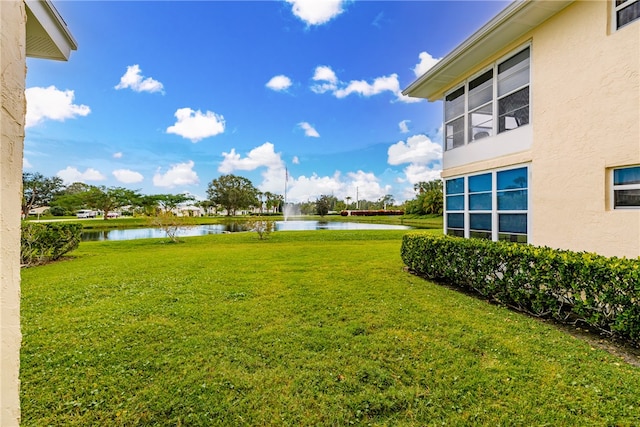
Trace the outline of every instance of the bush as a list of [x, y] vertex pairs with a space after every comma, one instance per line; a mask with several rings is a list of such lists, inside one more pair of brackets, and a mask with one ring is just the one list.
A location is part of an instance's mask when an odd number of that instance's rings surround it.
[[53, 206], [49, 209], [49, 213], [53, 216], [62, 216], [66, 215], [66, 213], [65, 209], [59, 206]]
[[512, 243], [419, 234], [412, 233], [404, 236], [401, 249], [402, 259], [409, 269], [428, 278], [474, 290], [484, 296], [536, 316], [549, 317], [568, 323], [583, 322], [592, 327], [627, 340], [636, 345], [640, 345], [640, 259], [609, 258], [592, 253], [576, 252]]
[[65, 254], [77, 248], [81, 238], [82, 224], [58, 223], [40, 223], [24, 222], [21, 227], [21, 264], [31, 266], [58, 259]]
[[255, 231], [257, 233], [260, 240], [264, 240], [268, 238], [269, 234], [275, 230], [275, 223], [274, 221], [258, 217], [254, 218], [250, 218], [246, 223], [247, 230]]

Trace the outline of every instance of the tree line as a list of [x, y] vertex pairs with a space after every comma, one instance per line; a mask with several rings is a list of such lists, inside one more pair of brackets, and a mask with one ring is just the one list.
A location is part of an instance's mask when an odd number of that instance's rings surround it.
[[[23, 185], [22, 216], [27, 217], [32, 209], [37, 207], [48, 206], [53, 216], [72, 215], [79, 210], [88, 209], [100, 211], [106, 220], [110, 213], [127, 207], [133, 211], [151, 217], [161, 212], [168, 212], [187, 202], [192, 203], [206, 210], [223, 210], [228, 215], [235, 215], [240, 210], [258, 210], [262, 213], [273, 213], [282, 212], [284, 205], [284, 195], [259, 191], [248, 178], [231, 174], [223, 175], [211, 181], [207, 188], [207, 200], [197, 202], [191, 194], [165, 194], [143, 195], [140, 191], [117, 187], [95, 186], [80, 182], [64, 185], [62, 179], [56, 176], [46, 177], [39, 173], [23, 173]], [[332, 211], [338, 212], [351, 209], [369, 210], [390, 209], [404, 209], [407, 214], [442, 214], [443, 207], [442, 180], [414, 184], [416, 198], [395, 207], [393, 195], [387, 194], [375, 201], [355, 200], [350, 197], [340, 200], [332, 195], [321, 195], [316, 200], [291, 204], [301, 214], [317, 214], [323, 216]]]

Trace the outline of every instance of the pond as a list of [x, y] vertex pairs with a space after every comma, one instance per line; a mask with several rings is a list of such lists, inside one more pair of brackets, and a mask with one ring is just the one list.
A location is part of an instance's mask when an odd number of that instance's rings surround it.
[[[376, 224], [349, 222], [339, 222], [293, 220], [289, 221], [275, 221], [276, 231], [328, 230], [379, 230], [383, 229], [392, 230], [410, 229], [413, 227], [398, 225]], [[137, 228], [133, 229], [119, 229], [92, 231], [83, 231], [81, 241], [129, 240], [151, 238], [162, 238], [167, 237], [165, 232], [159, 228]], [[196, 236], [212, 234], [220, 234], [232, 232], [246, 231], [242, 222], [232, 222], [234, 223], [201, 225], [191, 227], [179, 231], [178, 236], [183, 237]]]

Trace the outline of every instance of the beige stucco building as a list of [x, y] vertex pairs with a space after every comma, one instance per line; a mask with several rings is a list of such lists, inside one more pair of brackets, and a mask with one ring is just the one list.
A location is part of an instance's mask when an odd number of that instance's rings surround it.
[[442, 176], [445, 181], [445, 233], [459, 236], [525, 242], [536, 245], [636, 258], [640, 253], [640, 0], [586, 1], [548, 1], [527, 0], [514, 2], [404, 90], [404, 95], [444, 101], [444, 147]]
[[21, 338], [20, 329], [20, 220], [24, 128], [26, 108], [25, 97], [26, 56], [49, 59], [66, 60], [76, 45], [64, 22], [54, 7], [46, 0], [2, 0], [0, 4], [0, 215], [0, 426], [7, 427], [18, 425], [20, 420], [19, 389], [19, 355]]

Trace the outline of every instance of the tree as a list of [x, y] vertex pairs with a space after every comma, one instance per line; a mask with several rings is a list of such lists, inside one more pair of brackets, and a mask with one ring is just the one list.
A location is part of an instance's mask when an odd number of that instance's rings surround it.
[[80, 195], [87, 206], [97, 210], [103, 211], [105, 220], [108, 220], [108, 214], [118, 208], [128, 205], [136, 204], [141, 197], [138, 192], [120, 187], [111, 187], [99, 186], [101, 187], [92, 186], [89, 190]]
[[74, 182], [55, 195], [51, 203], [52, 209], [63, 210], [65, 214], [71, 215], [76, 211], [83, 208], [85, 202], [82, 195], [89, 191], [92, 187], [91, 185], [80, 182]]
[[27, 217], [31, 208], [50, 205], [53, 199], [63, 188], [63, 182], [61, 178], [55, 176], [48, 178], [39, 173], [23, 173], [23, 183], [22, 212], [23, 216]]
[[176, 216], [173, 212], [166, 210], [159, 212], [148, 220], [151, 226], [159, 228], [163, 230], [172, 243], [179, 243], [180, 241], [178, 235], [180, 231], [193, 227], [194, 225], [188, 222], [186, 218]]
[[352, 199], [352, 197], [350, 196], [348, 196], [345, 198], [346, 202], [347, 210], [349, 207], [350, 203]]
[[322, 217], [326, 215], [329, 211], [331, 207], [331, 196], [323, 195], [321, 195], [316, 201], [316, 213]]
[[394, 202], [395, 201], [392, 195], [391, 194], [387, 194], [381, 198], [379, 202], [380, 202], [382, 209], [387, 209], [387, 205], [392, 205]]
[[156, 195], [155, 198], [157, 202], [164, 211], [170, 211], [174, 209], [179, 205], [186, 202], [195, 200], [195, 198], [191, 195], [185, 193], [176, 195], [172, 194], [164, 194]]
[[231, 174], [227, 174], [215, 179], [208, 185], [207, 194], [210, 201], [225, 208], [228, 216], [235, 215], [236, 210], [246, 208], [257, 205], [257, 196], [259, 192], [253, 185], [249, 179]]
[[414, 190], [418, 193], [415, 200], [407, 202], [406, 208], [406, 212], [410, 214], [416, 214], [420, 215], [431, 214], [443, 214], [443, 187], [442, 180], [433, 180], [428, 182], [420, 182], [414, 185]]

